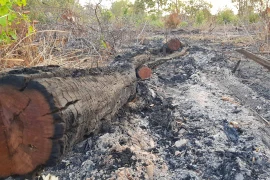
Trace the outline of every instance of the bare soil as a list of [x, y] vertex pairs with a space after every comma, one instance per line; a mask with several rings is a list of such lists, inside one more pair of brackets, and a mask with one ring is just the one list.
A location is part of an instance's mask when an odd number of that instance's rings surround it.
[[[108, 127], [104, 127], [102, 132], [97, 136], [90, 137], [76, 146], [60, 163], [53, 167], [46, 168], [42, 173], [43, 177], [51, 174], [64, 180], [85, 179], [133, 179], [186, 180], [190, 179], [233, 180], [242, 180], [251, 179], [270, 180], [270, 73], [265, 68], [235, 52], [236, 48], [245, 46], [254, 51], [256, 48], [247, 42], [240, 44], [233, 41], [221, 41], [223, 33], [217, 32], [211, 36], [217, 38], [208, 38], [202, 33], [198, 34], [176, 31], [170, 36], [180, 38], [189, 48], [188, 54], [178, 59], [171, 60], [157, 67], [149, 80], [139, 81], [137, 88], [137, 97], [126, 105]], [[127, 47], [131, 53], [143, 53], [151, 51], [151, 47], [159, 46], [164, 39], [163, 34], [157, 34], [147, 46], [143, 45], [134, 47]], [[231, 73], [239, 59], [243, 59], [236, 73]], [[241, 32], [232, 30], [231, 34], [238, 38], [242, 37]]]

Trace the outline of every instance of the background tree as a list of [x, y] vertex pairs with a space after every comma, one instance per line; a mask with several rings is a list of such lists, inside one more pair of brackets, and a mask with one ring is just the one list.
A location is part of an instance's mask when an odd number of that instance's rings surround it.
[[238, 8], [238, 13], [239, 17], [243, 19], [247, 20], [251, 19], [249, 17], [251, 14], [254, 18], [254, 13], [258, 13], [261, 14], [264, 10], [265, 12], [266, 6], [267, 8], [269, 4], [269, 0], [232, 0], [233, 3], [235, 3], [237, 10]]
[[212, 9], [212, 4], [207, 2], [204, 0], [190, 0], [186, 1], [184, 8], [184, 12], [188, 15], [193, 18], [195, 17], [197, 12], [201, 11], [206, 12], [210, 12], [211, 7]]
[[127, 0], [120, 0], [113, 2], [110, 9], [112, 13], [115, 17], [121, 17], [128, 14], [129, 13], [131, 13], [131, 8], [132, 4]]
[[217, 17], [217, 23], [222, 24], [227, 24], [232, 23], [237, 21], [237, 15], [234, 14], [234, 13], [231, 9], [227, 8], [224, 9], [218, 12]]
[[142, 14], [140, 13], [144, 14], [146, 10], [146, 6], [144, 2], [144, 0], [135, 0], [134, 4], [133, 5], [133, 12], [136, 14]]

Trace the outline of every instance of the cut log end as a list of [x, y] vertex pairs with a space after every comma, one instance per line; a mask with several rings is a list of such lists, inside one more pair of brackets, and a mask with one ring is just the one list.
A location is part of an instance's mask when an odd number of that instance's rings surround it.
[[35, 170], [38, 166], [46, 163], [50, 159], [53, 143], [51, 139], [54, 134], [54, 129], [53, 118], [51, 115], [47, 115], [50, 111], [50, 107], [43, 95], [36, 90], [28, 90], [20, 91], [9, 85], [0, 86], [0, 163], [0, 177], [6, 177], [12, 175], [23, 175]]
[[143, 66], [139, 68], [138, 68], [137, 72], [137, 76], [141, 79], [143, 80], [148, 79], [150, 78], [152, 74], [152, 70], [148, 67], [147, 66]]
[[182, 46], [183, 48], [183, 45], [178, 38], [172, 38], [174, 39], [170, 39], [166, 44], [164, 44], [160, 51], [161, 52], [163, 52], [163, 54], [168, 53], [173, 53], [174, 51], [178, 51]]
[[172, 51], [176, 51], [180, 49], [182, 45], [180, 41], [178, 40], [180, 39], [174, 38], [176, 39], [172, 39], [167, 42], [168, 49]]

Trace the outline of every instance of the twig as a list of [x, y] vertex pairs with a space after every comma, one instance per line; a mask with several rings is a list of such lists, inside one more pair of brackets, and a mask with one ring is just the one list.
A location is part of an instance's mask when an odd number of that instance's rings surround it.
[[[101, 60], [102, 60], [102, 56], [101, 55], [95, 47], [92, 42], [87, 40], [83, 38], [78, 38], [81, 40], [89, 47], [90, 47], [89, 44], [93, 47], [94, 51], [99, 55], [100, 59]], [[97, 65], [98, 67], [98, 63], [97, 61]]]
[[208, 33], [210, 33], [211, 35], [212, 31], [217, 27], [215, 25], [213, 28], [208, 31]]
[[166, 61], [178, 58], [186, 54], [188, 50], [188, 48], [186, 47], [184, 48], [183, 48], [181, 52], [176, 52], [170, 55], [165, 57], [161, 57], [157, 58], [152, 61], [151, 60], [148, 64], [147, 62], [148, 67], [153, 68], [154, 68], [166, 62]]
[[99, 19], [97, 13], [97, 8], [98, 10], [100, 3], [101, 5], [102, 0], [100, 0], [98, 4], [97, 3], [95, 8], [94, 12], [95, 10], [95, 15], [100, 28], [101, 35], [103, 36], [103, 31], [100, 20]]
[[47, 32], [57, 32], [68, 33], [68, 31], [54, 30], [44, 30], [42, 31], [37, 31], [28, 35], [21, 39], [20, 40], [12, 49], [10, 52], [13, 52], [16, 47], [20, 44], [22, 43], [22, 41], [29, 37], [38, 33]]
[[26, 61], [22, 59], [18, 59], [14, 58], [15, 59], [0, 59], [0, 60], [7, 61], [14, 61], [22, 62]]
[[143, 32], [145, 28], [147, 20], [146, 22], [145, 20], [144, 26], [140, 33], [138, 34], [137, 39], [137, 43], [138, 45], [138, 40], [140, 36]]
[[243, 24], [244, 30], [245, 30], [248, 36], [249, 38], [250, 36], [250, 38], [253, 42], [255, 45], [256, 43], [254, 39], [250, 33], [248, 31], [244, 23]]
[[249, 109], [253, 112], [262, 120], [268, 125], [270, 125], [270, 122], [263, 117], [259, 114], [258, 115], [258, 111], [257, 113], [254, 109], [250, 108]]
[[232, 73], [235, 73], [239, 66], [241, 62], [241, 60], [239, 60], [236, 64], [236, 65], [232, 71]]

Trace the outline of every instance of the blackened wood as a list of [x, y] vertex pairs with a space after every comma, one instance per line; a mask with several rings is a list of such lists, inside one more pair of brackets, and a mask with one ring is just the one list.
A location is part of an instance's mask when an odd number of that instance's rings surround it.
[[58, 161], [73, 145], [81, 141], [86, 137], [92, 134], [99, 132], [103, 125], [109, 123], [111, 119], [136, 91], [136, 74], [133, 65], [124, 65], [122, 66], [98, 69], [64, 69], [57, 67], [39, 67], [27, 69], [21, 69], [8, 72], [0, 75], [0, 177], [6, 177], [12, 175], [24, 175], [34, 170], [41, 165], [51, 165]]
[[239, 60], [236, 64], [233, 70], [232, 69], [232, 73], [235, 73], [237, 70], [241, 62], [241, 60]]

